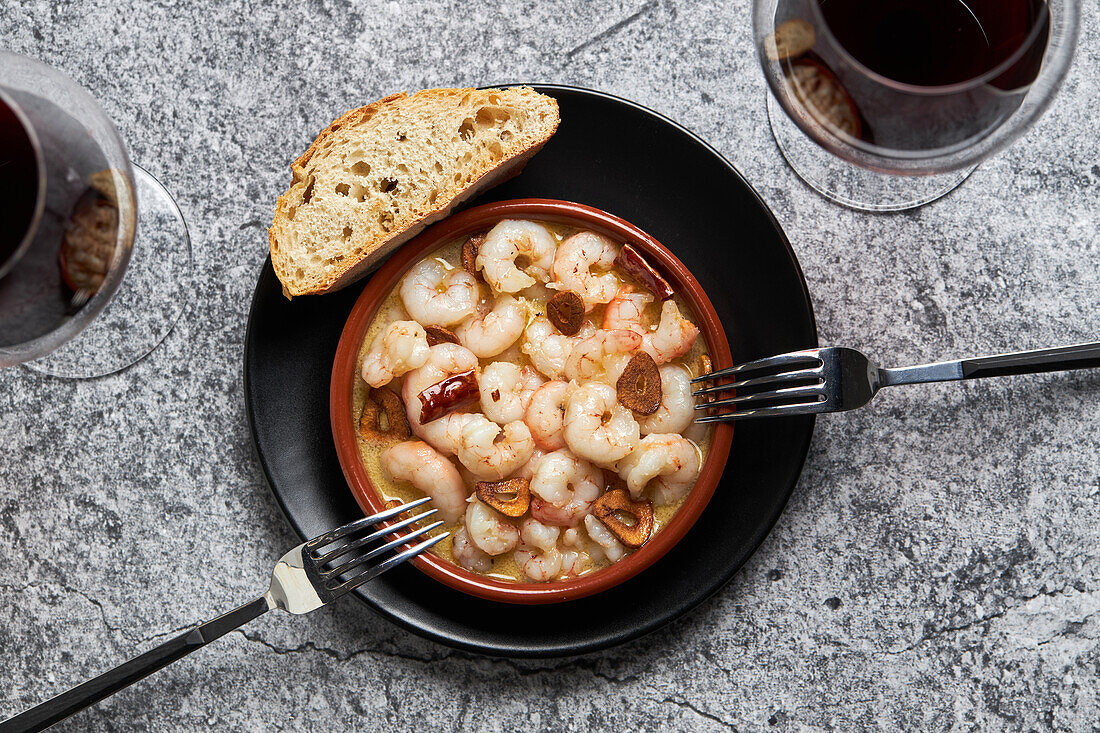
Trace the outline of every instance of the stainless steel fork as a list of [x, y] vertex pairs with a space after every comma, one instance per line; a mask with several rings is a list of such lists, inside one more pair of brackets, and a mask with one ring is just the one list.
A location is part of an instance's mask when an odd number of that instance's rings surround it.
[[295, 614], [304, 614], [331, 602], [396, 566], [418, 555], [447, 536], [445, 532], [409, 546], [412, 541], [443, 525], [442, 520], [426, 526], [409, 527], [415, 522], [421, 522], [435, 513], [435, 509], [376, 528], [379, 523], [394, 519], [404, 512], [427, 503], [430, 499], [425, 498], [361, 519], [321, 535], [290, 550], [276, 563], [268, 591], [252, 601], [218, 618], [198, 626], [101, 675], [1, 723], [0, 733], [40, 731], [134, 683], [176, 660], [275, 608]]
[[[845, 411], [861, 407], [870, 401], [881, 387], [1100, 367], [1100, 341], [1071, 346], [1004, 354], [890, 369], [879, 368], [860, 352], [849, 348], [833, 347], [792, 352], [747, 363], [694, 378], [693, 383], [715, 382], [692, 393], [700, 400], [694, 405], [697, 411], [719, 411], [696, 419], [697, 424], [761, 417], [799, 415]], [[736, 395], [719, 398], [724, 392]]]

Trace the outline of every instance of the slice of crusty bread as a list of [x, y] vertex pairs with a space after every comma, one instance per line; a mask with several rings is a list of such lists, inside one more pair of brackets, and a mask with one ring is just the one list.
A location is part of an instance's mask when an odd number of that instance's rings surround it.
[[291, 165], [294, 180], [289, 190], [278, 198], [269, 236], [271, 259], [286, 296], [330, 292], [350, 284], [404, 242], [445, 215], [457, 204], [514, 174], [554, 134], [560, 120], [556, 100], [523, 87], [503, 89], [432, 89], [409, 95], [399, 93], [342, 115], [320, 134], [306, 152]]

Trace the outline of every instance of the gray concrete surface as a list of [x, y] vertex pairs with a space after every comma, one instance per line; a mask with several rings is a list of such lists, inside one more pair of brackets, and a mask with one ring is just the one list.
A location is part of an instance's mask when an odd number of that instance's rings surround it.
[[[139, 0], [103, 3], [6, 1], [0, 8], [1, 43], [56, 65], [93, 91], [117, 123], [134, 156], [173, 190], [192, 230], [196, 271], [182, 323], [153, 356], [121, 374], [88, 382], [58, 380], [13, 367], [0, 373], [0, 713], [12, 714], [255, 592], [275, 556], [295, 540], [252, 458], [243, 407], [240, 364], [247, 309], [276, 195], [289, 182], [288, 164], [335, 115], [395, 90], [531, 79], [596, 87], [654, 107], [708, 139], [758, 187], [792, 239], [815, 297], [822, 342], [851, 345], [896, 364], [1094, 339], [1100, 332], [1100, 166], [1096, 101], [1100, 96], [1100, 25], [1096, 3], [1087, 3], [1078, 56], [1060, 97], [1039, 124], [947, 198], [914, 213], [872, 217], [833, 206], [806, 189], [782, 162], [767, 130], [763, 80], [750, 49], [749, 4], [626, 0], [558, 3]], [[63, 730], [742, 730], [1100, 730], [1100, 374], [1076, 373], [884, 392], [869, 410], [821, 419], [805, 473], [779, 525], [737, 579], [718, 596], [665, 631], [617, 649], [579, 659], [517, 662], [461, 654], [400, 631], [353, 602], [301, 619], [269, 616], [58, 727]], [[227, 551], [192, 578], [193, 561], [211, 541]]]

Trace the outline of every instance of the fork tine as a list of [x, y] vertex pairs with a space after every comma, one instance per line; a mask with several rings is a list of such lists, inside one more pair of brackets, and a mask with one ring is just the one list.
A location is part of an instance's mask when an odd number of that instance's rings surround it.
[[804, 415], [822, 413], [826, 411], [826, 403], [822, 401], [813, 403], [800, 403], [734, 411], [718, 414], [699, 417], [695, 419], [693, 423], [702, 424], [734, 421], [742, 419], [761, 417], [774, 417]]
[[745, 379], [734, 382], [706, 387], [693, 392], [693, 396], [702, 396], [719, 392], [778, 384], [813, 378], [821, 379], [821, 374], [818, 369], [807, 369], [780, 373], [775, 375]]
[[713, 372], [693, 378], [691, 383], [697, 383], [710, 380], [736, 376], [746, 372], [805, 363], [815, 363], [820, 366], [822, 361], [818, 355], [818, 349], [788, 353], [748, 362], [743, 363], [734, 367]]
[[400, 506], [380, 512], [348, 524], [314, 538], [306, 543], [305, 548], [311, 552], [334, 542], [335, 541], [374, 524], [394, 517], [405, 511], [418, 507], [430, 501], [430, 497], [425, 497]]
[[369, 569], [333, 589], [333, 592], [337, 594], [350, 591], [369, 581], [392, 568], [420, 554], [437, 543], [449, 536], [450, 532], [444, 532], [400, 553]]
[[780, 389], [754, 393], [707, 403], [694, 404], [694, 410], [702, 410], [732, 406], [753, 404], [772, 399], [781, 399], [803, 397], [826, 397], [820, 385], [810, 385], [806, 386]]
[[338, 577], [344, 574], [375, 557], [402, 545], [408, 544], [412, 540], [418, 538], [429, 532], [442, 526], [445, 522], [439, 521], [430, 525], [420, 528], [415, 531], [400, 536], [361, 555], [357, 555], [331, 570], [322, 570], [321, 575], [328, 577]]
[[326, 563], [366, 545], [379, 538], [393, 533], [418, 521], [425, 520], [436, 514], [438, 510], [434, 509], [411, 517], [389, 526], [380, 529], [370, 534], [334, 549], [320, 556], [314, 556], [318, 565]]

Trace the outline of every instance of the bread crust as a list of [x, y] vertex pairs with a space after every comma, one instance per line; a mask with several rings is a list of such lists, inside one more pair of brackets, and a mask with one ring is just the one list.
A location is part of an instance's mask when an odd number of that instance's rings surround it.
[[[272, 224], [268, 231], [268, 242], [274, 269], [283, 285], [283, 293], [288, 299], [295, 296], [333, 292], [349, 285], [375, 268], [393, 251], [432, 224], [444, 218], [456, 207], [485, 190], [519, 173], [528, 160], [543, 147], [557, 129], [561, 119], [556, 102], [551, 98], [553, 114], [546, 132], [540, 135], [521, 152], [505, 158], [485, 171], [482, 175], [464, 186], [450, 199], [440, 198], [434, 207], [418, 218], [395, 230], [382, 240], [368, 247], [361, 257], [343, 262], [320, 282], [305, 288], [295, 287], [281, 271], [282, 258], [277, 250], [278, 230], [290, 222], [290, 192], [308, 176], [307, 167], [315, 153], [343, 127], [361, 125], [388, 106], [400, 104], [411, 96], [403, 91], [385, 97], [371, 104], [344, 113], [321, 132], [305, 152], [291, 164], [292, 187], [278, 197]], [[466, 88], [425, 90], [414, 95], [421, 98], [437, 96], [441, 99], [470, 93], [495, 91]]]

